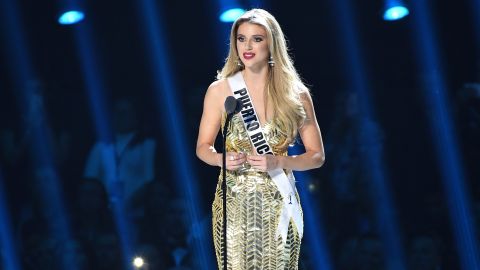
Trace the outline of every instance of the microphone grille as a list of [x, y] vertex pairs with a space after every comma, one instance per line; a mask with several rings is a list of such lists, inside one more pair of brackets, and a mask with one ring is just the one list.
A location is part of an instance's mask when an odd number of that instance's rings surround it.
[[[225, 101], [225, 110], [227, 113], [228, 114], [234, 114], [239, 112], [240, 111], [242, 106], [240, 101], [236, 99], [232, 96], [228, 96]], [[240, 102], [240, 106], [239, 105]], [[239, 109], [240, 107], [240, 110]]]

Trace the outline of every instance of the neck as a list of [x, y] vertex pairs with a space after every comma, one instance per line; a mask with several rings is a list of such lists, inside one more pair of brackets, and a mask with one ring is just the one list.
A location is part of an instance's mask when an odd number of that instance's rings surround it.
[[268, 66], [266, 65], [259, 68], [245, 68], [243, 72], [243, 76], [246, 83], [250, 85], [254, 85], [259, 86], [263, 89], [263, 87], [266, 83], [268, 74]]

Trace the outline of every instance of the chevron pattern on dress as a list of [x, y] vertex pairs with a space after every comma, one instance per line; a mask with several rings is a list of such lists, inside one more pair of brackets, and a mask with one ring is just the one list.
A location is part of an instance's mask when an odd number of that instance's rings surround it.
[[[232, 270], [293, 270], [298, 269], [298, 263], [301, 240], [294, 224], [290, 221], [287, 239], [285, 245], [280, 236], [276, 235], [281, 211], [283, 204], [283, 199], [275, 184], [267, 173], [257, 171], [246, 166], [245, 168], [237, 171], [227, 171], [227, 256], [228, 262], [227, 269]], [[221, 184], [222, 180], [220, 174], [212, 206], [213, 220], [213, 236], [216, 255], [219, 269], [223, 269], [222, 239], [223, 235], [223, 208]], [[252, 148], [241, 118], [237, 115], [232, 118], [227, 136], [227, 151], [240, 152], [251, 154]], [[277, 147], [284, 144], [286, 137], [280, 130], [278, 123], [272, 121], [266, 123], [264, 127], [264, 134], [276, 155], [287, 155], [287, 147]]]

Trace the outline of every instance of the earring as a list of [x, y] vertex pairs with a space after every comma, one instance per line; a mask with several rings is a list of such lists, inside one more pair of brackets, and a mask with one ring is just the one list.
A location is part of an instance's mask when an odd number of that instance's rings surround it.
[[239, 58], [236, 62], [237, 62], [237, 66], [242, 67], [243, 67], [243, 64]]
[[270, 56], [268, 63], [271, 67], [274, 67], [275, 63], [275, 61], [274, 61], [272, 56]]

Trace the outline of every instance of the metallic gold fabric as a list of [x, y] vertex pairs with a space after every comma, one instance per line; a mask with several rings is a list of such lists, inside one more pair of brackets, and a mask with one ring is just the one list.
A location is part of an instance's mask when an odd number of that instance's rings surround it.
[[[247, 166], [243, 169], [233, 172], [227, 171], [227, 257], [229, 270], [259, 270], [298, 269], [298, 263], [301, 239], [293, 222], [290, 222], [286, 244], [284, 244], [280, 236], [276, 237], [280, 213], [283, 203], [282, 198], [275, 184], [267, 173], [257, 171]], [[219, 270], [223, 267], [222, 241], [223, 235], [223, 207], [221, 186], [222, 182], [222, 173], [220, 175], [212, 207], [213, 215], [213, 236]], [[251, 153], [252, 149], [249, 139], [240, 116], [236, 115], [232, 119], [227, 136], [227, 151]], [[276, 155], [287, 155], [287, 149], [276, 147], [284, 144], [286, 137], [281, 131], [281, 126], [274, 122], [265, 123], [264, 132], [265, 136]]]

